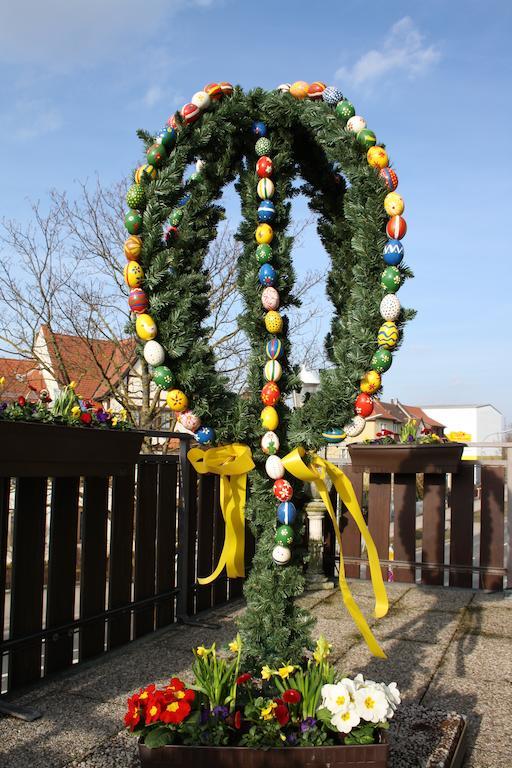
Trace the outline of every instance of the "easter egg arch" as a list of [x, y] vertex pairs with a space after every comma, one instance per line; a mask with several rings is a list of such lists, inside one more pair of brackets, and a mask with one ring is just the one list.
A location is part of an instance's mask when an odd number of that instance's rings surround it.
[[[248, 444], [257, 468], [249, 474], [250, 492], [245, 513], [257, 542], [255, 563], [245, 586], [249, 606], [241, 625], [247, 641], [246, 660], [299, 658], [309, 634], [309, 616], [290, 599], [303, 588], [302, 562], [289, 552], [295, 508], [290, 500], [294, 490], [300, 499], [300, 485], [292, 476], [288, 484], [280, 457], [297, 448], [314, 451], [326, 444], [360, 432], [373, 408], [373, 398], [401, 340], [403, 325], [414, 313], [401, 307], [395, 291], [412, 272], [403, 263], [402, 239], [406, 229], [402, 198], [394, 191], [399, 181], [384, 149], [348, 100], [335, 88], [313, 83], [309, 96], [293, 86], [268, 92], [258, 88], [247, 93], [226, 83], [206, 86], [155, 136], [139, 131], [147, 151], [147, 164], [136, 169], [128, 197], [125, 279], [131, 289], [134, 330], [140, 341], [139, 351], [150, 365], [156, 385], [167, 392], [167, 403], [176, 412], [181, 429], [194, 432], [200, 444]], [[293, 239], [288, 233], [292, 199], [302, 190], [316, 215], [319, 237], [332, 262], [325, 286], [334, 311], [325, 344], [330, 366], [320, 373], [321, 387], [298, 409], [291, 413], [284, 400], [300, 384], [296, 370], [290, 365], [287, 308], [298, 303], [293, 293], [295, 278], [291, 257]], [[203, 263], [224, 212], [218, 201], [224, 187], [234, 180], [241, 200], [242, 218], [236, 237], [242, 245], [237, 267], [238, 286], [245, 305], [238, 321], [250, 344], [247, 375], [248, 397], [233, 396], [216, 368], [206, 320], [209, 313], [209, 278]], [[186, 169], [197, 160], [197, 171], [184, 180]], [[280, 503], [276, 530], [275, 495]], [[294, 182], [298, 176], [304, 181], [300, 189]]]

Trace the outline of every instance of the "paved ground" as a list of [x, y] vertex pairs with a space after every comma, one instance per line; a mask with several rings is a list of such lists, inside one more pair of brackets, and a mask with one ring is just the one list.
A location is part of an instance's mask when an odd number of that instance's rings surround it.
[[[311, 607], [318, 619], [317, 633], [323, 632], [334, 644], [334, 657], [339, 668], [346, 674], [361, 673], [376, 680], [397, 681], [406, 701], [437, 709], [454, 710], [469, 715], [470, 748], [465, 764], [467, 768], [507, 768], [512, 765], [512, 737], [510, 733], [510, 715], [512, 708], [512, 596], [488, 595], [467, 590], [429, 588], [392, 584], [388, 586], [391, 606], [388, 616], [377, 624], [375, 632], [388, 654], [388, 660], [372, 660], [343, 609], [338, 592], [308, 594], [303, 601]], [[241, 604], [201, 616], [208, 627], [176, 626], [108, 655], [105, 659], [84, 665], [79, 670], [48, 682], [18, 698], [19, 703], [30, 704], [42, 712], [44, 717], [32, 723], [4, 717], [0, 719], [0, 767], [8, 768], [135, 768], [138, 764], [134, 739], [120, 732], [125, 700], [130, 692], [150, 681], [163, 682], [173, 673], [185, 675], [191, 660], [190, 647], [215, 640], [222, 644], [231, 639], [235, 631], [234, 620], [242, 608]], [[366, 581], [352, 583], [353, 591], [367, 616], [371, 610], [370, 587]]]

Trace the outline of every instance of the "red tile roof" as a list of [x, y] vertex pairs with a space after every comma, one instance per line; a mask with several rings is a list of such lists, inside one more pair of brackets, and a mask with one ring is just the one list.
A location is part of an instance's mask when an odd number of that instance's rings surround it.
[[[38, 398], [38, 392], [46, 386], [43, 375], [38, 368], [35, 360], [28, 359], [0, 358], [0, 377], [5, 377], [5, 383], [0, 395], [0, 400], [10, 401], [14, 401], [22, 396], [31, 401], [36, 401]], [[31, 385], [36, 391], [32, 390], [29, 385]]]
[[426, 414], [420, 407], [415, 406], [403, 405], [402, 403], [402, 407], [410, 414], [411, 418], [415, 418], [422, 421], [428, 427], [443, 427], [447, 426], [433, 419]]
[[400, 415], [394, 412], [393, 404], [390, 404], [374, 399], [374, 409], [370, 417], [368, 417], [369, 420], [380, 419], [385, 419], [399, 423], [403, 423], [406, 419], [404, 417], [400, 418]]
[[126, 339], [119, 342], [104, 340], [86, 340], [75, 336], [52, 332], [45, 324], [42, 329], [51, 360], [53, 373], [61, 387], [73, 380], [77, 383], [76, 392], [83, 398], [97, 400], [107, 395], [111, 388], [112, 382], [121, 378], [134, 363], [135, 355], [135, 340]]

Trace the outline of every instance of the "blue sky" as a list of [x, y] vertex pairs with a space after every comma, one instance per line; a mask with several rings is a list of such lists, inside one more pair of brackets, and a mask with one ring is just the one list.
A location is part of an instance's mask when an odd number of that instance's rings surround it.
[[[512, 418], [508, 382], [512, 379], [510, 275], [511, 248], [508, 236], [512, 194], [510, 140], [512, 55], [511, 51], [512, 5], [507, 1], [431, 0], [427, 3], [319, 0], [313, 6], [287, 0], [271, 4], [219, 0], [150, 0], [143, 4], [127, 0], [89, 0], [85, 3], [56, 0], [28, 0], [3, 7], [0, 34], [1, 103], [0, 108], [0, 160], [3, 173], [2, 215], [22, 219], [28, 216], [27, 198], [44, 200], [49, 188], [71, 189], [75, 180], [99, 175], [105, 185], [124, 177], [139, 159], [137, 127], [156, 128], [208, 81], [225, 79], [248, 88], [256, 85], [271, 88], [284, 81], [319, 79], [340, 86], [387, 147], [400, 179], [409, 231], [404, 241], [407, 260], [417, 276], [400, 291], [401, 302], [418, 310], [418, 318], [407, 327], [405, 341], [385, 379], [384, 396], [419, 403], [491, 402]], [[297, 255], [297, 270], [328, 261], [312, 232]]]

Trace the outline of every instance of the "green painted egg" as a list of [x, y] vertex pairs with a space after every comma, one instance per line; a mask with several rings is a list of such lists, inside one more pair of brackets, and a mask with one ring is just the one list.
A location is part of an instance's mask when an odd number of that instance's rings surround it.
[[169, 218], [169, 223], [174, 226], [179, 226], [184, 214], [183, 210], [180, 208], [176, 208], [171, 211]]
[[336, 105], [335, 111], [337, 115], [341, 120], [345, 122], [355, 115], [355, 109], [352, 103], [347, 100], [343, 100]]
[[172, 372], [168, 367], [164, 365], [160, 365], [155, 368], [153, 372], [153, 380], [156, 385], [157, 386], [163, 389], [169, 389], [173, 386], [174, 382], [174, 378]]
[[153, 144], [147, 151], [146, 155], [148, 163], [154, 167], [157, 168], [161, 166], [167, 157], [167, 152], [163, 144]]
[[381, 278], [381, 284], [382, 288], [391, 293], [395, 293], [399, 288], [401, 284], [401, 276], [400, 272], [398, 268], [394, 266], [388, 266], [383, 272]]
[[259, 244], [256, 249], [256, 258], [257, 262], [260, 266], [271, 261], [272, 259], [272, 247], [268, 244]]
[[389, 369], [392, 363], [392, 356], [388, 349], [383, 348], [385, 347], [380, 347], [375, 353], [372, 358], [371, 363], [371, 368], [375, 370], [379, 373], [383, 373]]
[[374, 132], [369, 129], [363, 129], [357, 133], [357, 140], [363, 147], [367, 149], [370, 147], [375, 145], [377, 140]]
[[271, 144], [270, 140], [265, 137], [262, 137], [256, 142], [255, 147], [256, 154], [260, 157], [268, 155], [271, 150]]
[[142, 229], [143, 218], [141, 214], [136, 210], [129, 210], [125, 216], [124, 223], [127, 230], [131, 235], [135, 235], [139, 234]]
[[286, 524], [278, 527], [275, 536], [275, 540], [276, 544], [283, 546], [288, 546], [293, 542], [294, 536], [293, 530], [291, 526]]
[[134, 184], [130, 186], [130, 187], [126, 195], [126, 202], [130, 209], [135, 209], [140, 210], [144, 208], [146, 204], [146, 196], [145, 191], [142, 185], [138, 184]]

